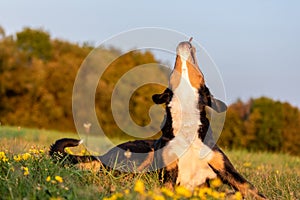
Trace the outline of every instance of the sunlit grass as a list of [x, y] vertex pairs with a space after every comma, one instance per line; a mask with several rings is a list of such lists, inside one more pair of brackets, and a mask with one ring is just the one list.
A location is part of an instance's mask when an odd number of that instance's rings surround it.
[[[79, 166], [70, 166], [59, 163], [55, 163], [47, 154], [49, 145], [59, 138], [77, 136], [71, 134], [69, 135], [56, 132], [52, 132], [27, 129], [20, 134], [18, 128], [0, 127], [0, 193], [2, 199], [115, 199], [154, 199], [158, 200], [169, 199], [241, 199], [240, 193], [227, 194], [233, 191], [230, 187], [224, 185], [221, 181], [217, 179], [210, 182], [211, 188], [198, 188], [194, 191], [190, 191], [182, 187], [169, 188], [161, 183], [156, 172], [148, 174], [118, 174], [101, 168], [99, 164], [89, 168], [83, 165]], [[283, 154], [261, 153], [252, 153], [245, 151], [226, 151], [226, 153], [234, 164], [238, 171], [254, 184], [264, 194], [271, 199], [300, 199], [300, 158]], [[86, 154], [82, 147], [78, 153]], [[38, 137], [42, 140], [38, 140], [32, 139]], [[74, 153], [76, 153], [71, 147], [70, 149]], [[14, 145], [20, 145], [16, 148]]]

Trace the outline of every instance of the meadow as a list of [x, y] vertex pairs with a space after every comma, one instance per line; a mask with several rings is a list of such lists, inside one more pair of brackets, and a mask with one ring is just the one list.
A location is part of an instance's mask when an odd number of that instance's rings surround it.
[[[154, 199], [158, 200], [169, 199], [242, 199], [239, 192], [234, 193], [232, 188], [223, 184], [217, 179], [211, 181], [211, 188], [201, 188], [191, 192], [182, 187], [176, 187], [173, 189], [163, 186], [157, 173], [153, 172], [149, 174], [118, 174], [113, 171], [108, 171], [104, 169], [97, 163], [92, 163], [88, 165], [72, 166], [54, 162], [48, 155], [48, 148], [54, 141], [60, 138], [66, 137], [79, 138], [76, 134], [25, 128], [0, 126], [0, 199], [102, 199]], [[248, 152], [244, 150], [235, 150], [230, 151], [224, 150], [233, 163], [237, 170], [249, 180], [264, 194], [270, 199], [289, 199], [293, 200], [300, 199], [300, 157], [292, 156], [286, 154], [262, 152]], [[84, 147], [70, 149], [70, 151], [77, 153], [85, 153]], [[231, 195], [224, 195], [231, 192]]]

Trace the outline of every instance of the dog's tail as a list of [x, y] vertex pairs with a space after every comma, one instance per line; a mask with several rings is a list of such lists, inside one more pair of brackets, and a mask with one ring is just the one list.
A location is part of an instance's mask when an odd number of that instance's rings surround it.
[[67, 162], [73, 164], [81, 163], [83, 162], [100, 161], [98, 157], [97, 156], [87, 155], [83, 156], [75, 155], [70, 154], [65, 151], [65, 148], [70, 147], [75, 147], [81, 144], [82, 142], [82, 140], [73, 139], [69, 138], [64, 138], [58, 140], [53, 144], [50, 146], [49, 155], [53, 158], [58, 161], [62, 161]]

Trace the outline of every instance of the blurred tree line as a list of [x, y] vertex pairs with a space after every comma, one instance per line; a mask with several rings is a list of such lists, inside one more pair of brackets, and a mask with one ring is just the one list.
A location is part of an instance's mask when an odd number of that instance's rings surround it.
[[[74, 123], [72, 113], [72, 97], [73, 85], [79, 68], [86, 57], [94, 49], [91, 46], [74, 44], [66, 41], [55, 39], [51, 39], [49, 33], [41, 29], [35, 29], [25, 28], [14, 35], [5, 36], [5, 32], [2, 27], [0, 30], [0, 122], [4, 125], [34, 127], [48, 129], [54, 129], [64, 131], [75, 131]], [[122, 131], [117, 128], [112, 116], [110, 106], [110, 97], [115, 85], [121, 76], [129, 70], [139, 65], [151, 63], [157, 63], [153, 55], [149, 52], [132, 51], [121, 56], [121, 52], [116, 49], [109, 48], [101, 50], [107, 58], [114, 57], [119, 58], [111, 63], [101, 78], [96, 93], [96, 110], [101, 125], [107, 133], [111, 132], [113, 136], [122, 136]], [[151, 98], [153, 92], [160, 92], [163, 90], [162, 86], [149, 84], [139, 88], [134, 94], [130, 102], [131, 113], [135, 121], [141, 125], [148, 124], [150, 119], [147, 114], [149, 109], [153, 104]], [[167, 78], [160, 73], [155, 73], [160, 75], [167, 80]], [[138, 108], [132, 105], [143, 105]], [[151, 74], [145, 74], [141, 76], [151, 76]], [[96, 60], [96, 62], [101, 62], [101, 60]], [[159, 67], [156, 72], [160, 72]]]
[[85, 57], [91, 50], [91, 48], [85, 47], [80, 47], [79, 45], [55, 39], [51, 40], [50, 35], [43, 30], [34, 30], [29, 28], [25, 28], [20, 32], [6, 37], [4, 32], [0, 41], [0, 118], [1, 124], [10, 125], [45, 128], [47, 129], [74, 130], [71, 105], [72, 89], [77, 70]]
[[275, 101], [266, 97], [262, 97], [255, 99], [251, 99], [247, 102], [243, 102], [239, 100], [231, 105], [229, 107], [226, 114], [226, 118], [223, 131], [218, 142], [221, 146], [234, 149], [247, 149], [253, 151], [266, 151], [290, 153], [296, 155], [300, 155], [300, 112], [298, 108], [292, 106], [286, 102]]
[[[87, 44], [81, 45], [57, 39], [51, 39], [49, 33], [41, 29], [25, 28], [14, 35], [6, 35], [4, 29], [0, 27], [0, 122], [4, 125], [33, 127], [66, 131], [75, 131], [72, 110], [72, 91], [77, 72], [82, 63], [93, 48]], [[287, 103], [278, 102], [262, 96], [262, 98], [252, 99], [247, 102], [243, 102], [239, 100], [228, 107], [224, 129], [218, 142], [222, 146], [228, 148], [245, 148], [251, 150], [272, 151], [289, 153], [299, 155], [300, 141], [300, 110]], [[115, 123], [111, 110], [111, 95], [116, 84], [125, 73], [137, 66], [152, 63], [158, 63], [153, 54], [147, 51], [134, 51], [124, 54], [113, 48], [100, 49], [108, 58], [118, 56], [118, 59], [111, 63], [99, 81], [95, 97], [95, 109], [99, 122], [105, 133], [111, 137], [121, 137], [125, 135]], [[153, 104], [151, 97], [154, 93], [159, 93], [164, 90], [163, 86], [154, 83], [139, 87], [133, 94], [130, 100], [129, 107], [131, 117], [137, 124], [144, 126], [150, 123], [149, 109]], [[141, 74], [139, 78], [157, 76], [167, 82], [166, 72], [157, 66], [157, 73], [149, 73]], [[132, 78], [128, 85], [133, 84], [136, 80]]]

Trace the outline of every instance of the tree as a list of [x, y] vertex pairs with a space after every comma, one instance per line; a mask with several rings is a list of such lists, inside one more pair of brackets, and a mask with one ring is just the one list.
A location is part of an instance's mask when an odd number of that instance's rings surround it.
[[246, 121], [254, 123], [255, 132], [248, 132], [256, 135], [255, 141], [252, 145], [252, 149], [266, 150], [271, 151], [280, 151], [282, 143], [282, 139], [283, 121], [284, 121], [283, 114], [282, 104], [281, 103], [265, 97], [261, 97], [253, 101], [251, 111], [250, 118]]
[[23, 31], [17, 33], [17, 44], [19, 48], [23, 51], [27, 53], [29, 60], [30, 60], [32, 56], [34, 56], [45, 61], [49, 60], [51, 58], [52, 52], [52, 48], [50, 40], [50, 35], [46, 32], [40, 29], [36, 30], [28, 28], [24, 28]]
[[287, 103], [276, 101], [266, 97], [260, 97], [262, 98], [252, 99], [246, 103], [239, 100], [235, 103], [229, 106], [223, 132], [219, 142], [221, 146], [231, 148], [245, 148], [256, 151], [263, 151], [282, 152], [300, 155], [299, 151], [300, 143], [300, 112], [298, 108], [294, 107]]

